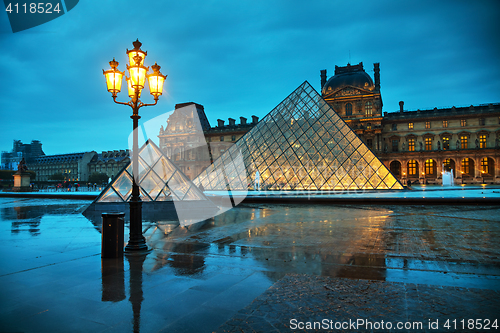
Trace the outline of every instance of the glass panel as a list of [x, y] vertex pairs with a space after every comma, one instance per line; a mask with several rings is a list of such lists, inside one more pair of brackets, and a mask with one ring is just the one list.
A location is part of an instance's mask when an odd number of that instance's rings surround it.
[[125, 202], [127, 199], [132, 191], [132, 180], [130, 176], [126, 173], [122, 173], [113, 183], [112, 186], [121, 196]]
[[165, 190], [162, 190], [156, 199], [156, 201], [172, 201], [172, 197], [170, 195], [170, 191], [168, 191], [168, 189], [166, 194]]
[[192, 184], [185, 196], [183, 200], [191, 200], [189, 201], [196, 200], [206, 200], [206, 198], [201, 193], [197, 187], [193, 184]]
[[142, 180], [140, 184], [141, 188], [146, 192], [147, 192], [154, 201], [164, 186], [164, 182], [153, 172], [151, 170]]
[[172, 164], [172, 163], [168, 161], [165, 157], [160, 158], [160, 162], [156, 163], [153, 169], [158, 176], [165, 182], [169, 181], [168, 180], [172, 175], [175, 171], [175, 169]]
[[169, 189], [180, 199], [178, 200], [183, 200], [184, 197], [188, 190], [190, 186], [189, 187], [190, 184], [181, 176], [179, 172], [176, 172], [172, 177], [168, 184], [167, 184]]
[[99, 202], [123, 202], [124, 200], [114, 191], [112, 187], [109, 187], [108, 189], [98, 201]]
[[152, 145], [146, 144], [139, 153], [139, 155], [146, 163], [150, 167], [154, 165], [160, 157], [161, 153], [156, 150]]
[[138, 178], [140, 180], [146, 175], [150, 168], [147, 165], [141, 158], [139, 155], [139, 165], [138, 169], [139, 173], [139, 177], [137, 178], [136, 176], [135, 180], [136, 178], [136, 182]]
[[141, 199], [143, 202], [147, 202], [151, 201], [151, 199], [145, 192], [141, 187], [140, 191], [140, 195]]

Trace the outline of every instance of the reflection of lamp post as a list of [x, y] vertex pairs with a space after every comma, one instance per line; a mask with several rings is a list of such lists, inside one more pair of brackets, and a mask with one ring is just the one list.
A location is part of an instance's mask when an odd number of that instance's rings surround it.
[[484, 180], [484, 176], [485, 172], [484, 170], [481, 171], [482, 179], [482, 184], [485, 184]]
[[[124, 251], [129, 252], [146, 251], [148, 250], [144, 236], [142, 234], [142, 203], [138, 183], [139, 171], [138, 164], [138, 121], [140, 117], [138, 114], [139, 109], [144, 106], [152, 106], [157, 104], [159, 96], [162, 94], [164, 81], [167, 76], [160, 74], [160, 67], [155, 63], [152, 67], [153, 73], [147, 75], [149, 68], [144, 66], [144, 62], [147, 52], [140, 49], [142, 44], [137, 39], [133, 44], [135, 48], [126, 52], [129, 58], [130, 65], [126, 65], [129, 72], [130, 78], [126, 78], [128, 89], [128, 96], [132, 98], [129, 102], [125, 103], [116, 100], [117, 95], [121, 90], [122, 80], [125, 73], [117, 69], [119, 63], [113, 59], [110, 63], [111, 69], [103, 72], [105, 76], [108, 91], [111, 92], [114, 102], [118, 104], [128, 105], [133, 109], [133, 113], [131, 117], [133, 120], [133, 156], [132, 163], [133, 169], [132, 192], [131, 198], [129, 203], [130, 207], [130, 239]], [[151, 104], [142, 103], [139, 99], [141, 92], [145, 85], [146, 77], [148, 78], [150, 94], [153, 95], [155, 103]]]

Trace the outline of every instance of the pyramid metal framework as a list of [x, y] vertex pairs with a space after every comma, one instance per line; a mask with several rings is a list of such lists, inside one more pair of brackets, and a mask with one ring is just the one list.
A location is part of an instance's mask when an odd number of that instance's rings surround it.
[[[138, 157], [139, 163], [138, 186], [139, 184], [141, 198], [143, 202], [152, 201], [181, 201], [208, 200], [198, 187], [191, 182], [187, 176], [183, 174], [175, 164], [170, 161], [152, 141], [149, 140], [140, 148]], [[130, 162], [119, 174], [112, 183], [105, 188], [94, 202], [126, 202], [130, 200], [132, 191], [132, 165]]]
[[[363, 189], [403, 189], [402, 185], [341, 118], [323, 99], [306, 80], [293, 92], [195, 179], [194, 183], [203, 186], [205, 190], [242, 190], [253, 189], [257, 171], [260, 179], [260, 188], [266, 190], [340, 190]], [[245, 166], [249, 179], [240, 171]], [[241, 150], [243, 158], [235, 158]]]

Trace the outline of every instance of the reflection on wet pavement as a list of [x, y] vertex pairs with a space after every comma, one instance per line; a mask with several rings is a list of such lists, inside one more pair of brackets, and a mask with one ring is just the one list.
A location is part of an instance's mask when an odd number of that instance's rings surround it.
[[[40, 325], [64, 316], [69, 318], [59, 322], [59, 330], [106, 331], [213, 331], [286, 274], [305, 274], [321, 276], [500, 290], [500, 207], [391, 206], [346, 205], [342, 206], [308, 205], [243, 205], [201, 223], [182, 228], [176, 221], [144, 221], [143, 228], [147, 241], [154, 251], [143, 258], [129, 257], [118, 260], [100, 258], [101, 222], [99, 217], [90, 220], [80, 214], [88, 203], [84, 201], [16, 199], [0, 198], [1, 257], [0, 270], [1, 296], [7, 301], [1, 304], [0, 320], [11, 331], [39, 331]], [[53, 325], [47, 323], [47, 331], [57, 331]], [[35, 319], [30, 321], [22, 320], [29, 316]]]

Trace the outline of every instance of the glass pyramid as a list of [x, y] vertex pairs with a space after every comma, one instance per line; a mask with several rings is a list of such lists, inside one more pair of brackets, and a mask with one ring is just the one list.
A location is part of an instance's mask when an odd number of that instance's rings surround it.
[[[338, 115], [323, 99], [306, 80], [275, 108], [194, 180], [194, 184], [200, 184], [207, 190], [240, 190], [255, 189], [256, 174], [260, 182], [260, 189], [267, 190], [338, 190], [361, 189], [403, 189], [402, 185]], [[242, 158], [234, 158], [240, 150]], [[246, 167], [247, 179], [244, 172], [237, 172]]]
[[[174, 163], [171, 162], [150, 139], [139, 149], [139, 167], [138, 184], [140, 188], [141, 198], [143, 202], [152, 201], [183, 201], [208, 200], [198, 187], [191, 182]], [[109, 185], [104, 189], [96, 200], [96, 202], [126, 202], [130, 200], [132, 191], [132, 165], [130, 162]]]

